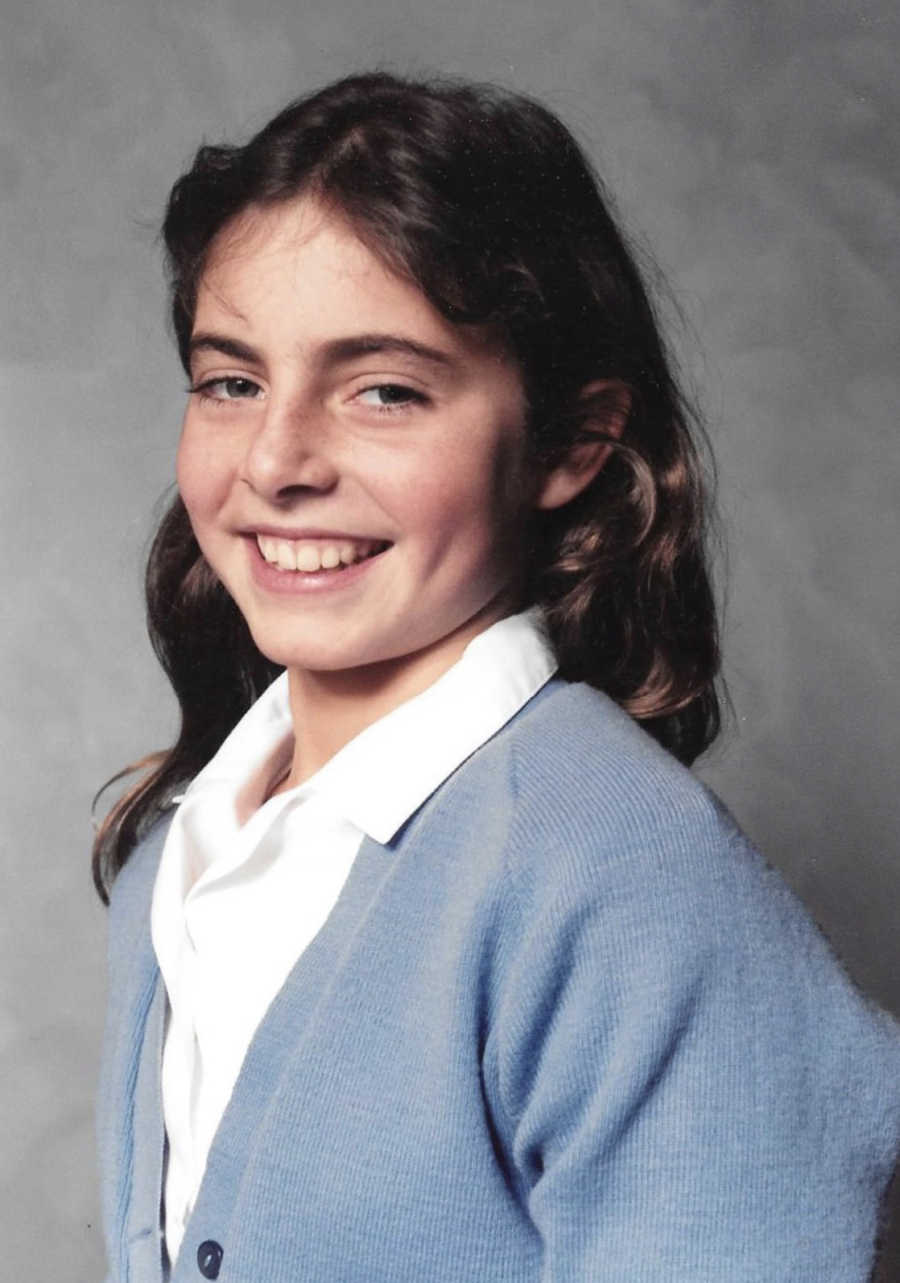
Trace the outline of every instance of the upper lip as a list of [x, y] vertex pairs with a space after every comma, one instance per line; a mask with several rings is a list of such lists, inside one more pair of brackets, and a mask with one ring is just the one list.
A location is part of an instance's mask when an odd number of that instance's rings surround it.
[[389, 542], [381, 537], [367, 534], [352, 533], [345, 531], [326, 530], [322, 528], [290, 528], [267, 524], [248, 526], [240, 532], [254, 536], [261, 536], [292, 541], [312, 540]]

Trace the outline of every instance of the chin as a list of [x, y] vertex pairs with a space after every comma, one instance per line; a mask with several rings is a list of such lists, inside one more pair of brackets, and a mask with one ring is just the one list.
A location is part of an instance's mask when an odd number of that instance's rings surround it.
[[295, 636], [290, 638], [274, 635], [267, 630], [253, 631], [253, 640], [263, 655], [272, 662], [285, 668], [311, 672], [336, 672], [365, 666], [393, 656], [374, 646], [348, 644], [325, 638], [300, 640]]

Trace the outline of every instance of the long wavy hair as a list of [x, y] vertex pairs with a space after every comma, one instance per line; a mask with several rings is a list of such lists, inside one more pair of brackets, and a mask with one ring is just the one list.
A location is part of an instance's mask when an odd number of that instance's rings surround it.
[[[526, 558], [526, 600], [542, 605], [562, 677], [586, 682], [610, 695], [683, 762], [691, 762], [719, 730], [717, 622], [705, 551], [707, 527], [703, 428], [678, 385], [634, 252], [614, 219], [609, 198], [572, 135], [548, 109], [524, 96], [459, 80], [414, 81], [380, 73], [349, 77], [290, 104], [244, 146], [203, 146], [171, 192], [163, 228], [168, 261], [173, 329], [185, 369], [198, 288], [213, 243], [227, 225], [249, 207], [269, 207], [310, 194], [338, 212], [385, 265], [416, 285], [445, 318], [458, 325], [489, 325], [503, 337], [520, 370], [527, 397], [529, 439], [536, 459], [551, 463], [587, 437], [605, 435], [612, 452], [596, 478], [571, 504], [535, 518]], [[146, 579], [149, 636], [181, 706], [181, 730], [173, 748], [143, 760], [144, 776], [116, 802], [97, 833], [93, 876], [102, 898], [138, 838], [179, 787], [202, 767], [278, 670], [255, 646], [243, 618], [198, 549], [182, 500], [176, 497], [163, 518], [149, 556]], [[625, 391], [629, 409], [619, 435], [601, 432]], [[586, 403], [581, 390], [602, 380], [606, 389]]]

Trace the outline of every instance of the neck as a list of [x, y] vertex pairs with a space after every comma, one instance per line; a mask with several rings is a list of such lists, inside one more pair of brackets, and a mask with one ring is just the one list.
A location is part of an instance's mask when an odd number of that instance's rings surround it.
[[504, 612], [485, 609], [453, 633], [414, 653], [372, 664], [339, 671], [313, 671], [292, 668], [288, 670], [290, 703], [294, 732], [294, 749], [290, 770], [273, 792], [281, 792], [303, 783], [361, 731], [400, 705], [428, 688], [459, 659], [468, 642], [502, 616]]

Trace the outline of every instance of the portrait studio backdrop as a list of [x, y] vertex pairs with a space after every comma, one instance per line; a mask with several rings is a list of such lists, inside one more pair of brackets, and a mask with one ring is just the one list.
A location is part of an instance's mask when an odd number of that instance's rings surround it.
[[721, 743], [698, 768], [803, 897], [862, 987], [900, 1012], [899, 585], [900, 463], [897, 445], [897, 182], [892, 137], [898, 113], [897, 36], [890, 0], [847, 6], [667, 0], [459, 0], [448, 6], [413, 0], [269, 0], [118, 5], [109, 0], [21, 0], [0, 19], [0, 193], [4, 246], [0, 357], [3, 385], [3, 744], [2, 1153], [4, 1277], [91, 1280], [102, 1276], [95, 1190], [92, 1105], [103, 1009], [104, 914], [89, 884], [90, 800], [96, 787], [126, 762], [172, 740], [175, 711], [142, 630], [141, 566], [160, 498], [171, 480], [185, 382], [164, 328], [164, 295], [156, 233], [167, 190], [200, 141], [244, 138], [286, 100], [336, 76], [380, 64], [402, 72], [444, 71], [497, 81], [540, 96], [566, 120], [599, 165], [634, 236], [651, 247], [682, 313], [675, 336], [685, 367], [701, 394], [720, 468], [720, 502], [729, 557], [724, 657], [734, 711]]

